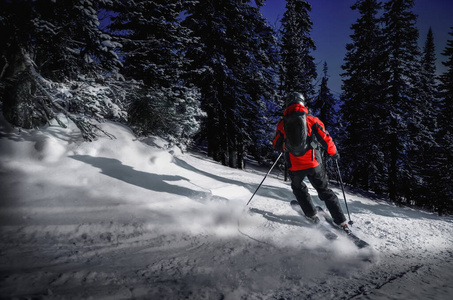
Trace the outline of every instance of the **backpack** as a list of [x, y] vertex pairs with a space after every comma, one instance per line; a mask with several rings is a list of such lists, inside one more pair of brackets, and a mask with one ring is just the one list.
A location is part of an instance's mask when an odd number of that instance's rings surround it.
[[310, 144], [311, 142], [307, 136], [307, 128], [306, 113], [299, 111], [295, 111], [285, 116], [284, 117], [284, 128], [286, 136], [285, 147], [289, 152], [295, 156], [303, 156], [308, 150], [312, 149]]

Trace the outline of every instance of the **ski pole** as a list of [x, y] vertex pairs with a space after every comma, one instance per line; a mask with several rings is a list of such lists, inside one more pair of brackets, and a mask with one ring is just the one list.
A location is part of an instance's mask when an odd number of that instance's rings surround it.
[[263, 179], [256, 190], [255, 191], [250, 199], [247, 203], [246, 206], [248, 206], [248, 205], [251, 201], [253, 197], [254, 197], [258, 190], [261, 186], [266, 178], [270, 173], [277, 163], [281, 156], [282, 156], [283, 152], [282, 151], [276, 160], [267, 173], [264, 177]]
[[353, 224], [353, 220], [352, 222], [350, 214], [348, 207], [348, 204], [347, 204], [345, 192], [343, 183], [342, 179], [338, 162], [338, 159], [335, 159], [336, 164], [337, 168], [337, 170], [339, 177], [341, 187], [344, 198], [345, 203], [349, 219], [349, 220], [348, 224], [351, 225]]

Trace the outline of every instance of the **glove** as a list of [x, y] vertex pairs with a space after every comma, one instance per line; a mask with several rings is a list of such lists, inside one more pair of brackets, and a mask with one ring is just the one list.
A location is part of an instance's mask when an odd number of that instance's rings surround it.
[[334, 160], [339, 160], [340, 156], [338, 152], [330, 157]]

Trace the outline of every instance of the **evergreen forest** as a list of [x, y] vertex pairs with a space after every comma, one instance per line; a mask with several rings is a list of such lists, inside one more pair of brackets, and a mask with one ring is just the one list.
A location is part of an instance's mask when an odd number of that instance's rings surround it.
[[[99, 127], [99, 122], [111, 120], [126, 124], [140, 137], [156, 135], [183, 149], [194, 147], [205, 149], [209, 157], [231, 168], [243, 168], [248, 158], [265, 165], [271, 164], [279, 155], [271, 148], [275, 127], [283, 112], [285, 95], [293, 91], [303, 92], [311, 113], [322, 120], [339, 149], [343, 181], [350, 186], [387, 197], [396, 204], [421, 207], [443, 214], [453, 213], [453, 76], [453, 27], [449, 28], [451, 37], [440, 57], [436, 57], [434, 32], [430, 29], [427, 36], [418, 36], [417, 17], [413, 12], [414, 0], [356, 0], [352, 8], [360, 15], [351, 26], [352, 31], [342, 66], [342, 92], [335, 97], [328, 86], [329, 73], [328, 62], [324, 62], [322, 74], [318, 74], [313, 54], [317, 42], [312, 37], [311, 0], [286, 0], [286, 9], [279, 28], [273, 27], [260, 11], [266, 0], [77, 0], [71, 1], [49, 0], [0, 0], [0, 102], [2, 114], [7, 121], [18, 129], [39, 128], [54, 120], [64, 127], [63, 117], [73, 120], [87, 141], [93, 141], [101, 134], [116, 138]], [[436, 60], [442, 61], [447, 70], [439, 75], [436, 69]], [[335, 171], [330, 166], [329, 175], [335, 180]]]

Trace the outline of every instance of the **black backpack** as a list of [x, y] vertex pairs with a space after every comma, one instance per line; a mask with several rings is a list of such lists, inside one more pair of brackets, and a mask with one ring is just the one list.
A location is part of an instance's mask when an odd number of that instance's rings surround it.
[[307, 128], [306, 113], [301, 111], [296, 111], [284, 116], [284, 128], [286, 136], [285, 147], [289, 152], [295, 156], [303, 156], [308, 150], [312, 149], [311, 142], [307, 136]]

